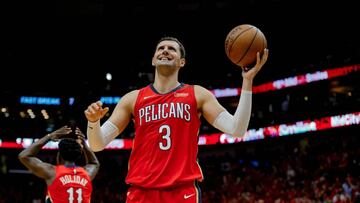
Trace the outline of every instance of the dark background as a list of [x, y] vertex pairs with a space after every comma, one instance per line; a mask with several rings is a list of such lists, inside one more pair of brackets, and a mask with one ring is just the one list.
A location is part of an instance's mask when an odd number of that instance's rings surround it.
[[[120, 96], [133, 89], [142, 87], [152, 82], [154, 69], [151, 65], [151, 61], [157, 41], [164, 36], [175, 36], [184, 43], [187, 53], [187, 64], [180, 72], [180, 82], [195, 83], [210, 89], [241, 86], [241, 70], [227, 59], [224, 48], [225, 37], [231, 29], [240, 24], [252, 24], [259, 28], [266, 36], [270, 53], [268, 61], [254, 81], [254, 85], [303, 74], [360, 63], [359, 17], [355, 1], [329, 2], [325, 1], [245, 0], [221, 0], [147, 1], [139, 0], [129, 1], [97, 0], [59, 1], [37, 1], [33, 2], [7, 1], [3, 3], [2, 9], [4, 16], [1, 41], [0, 106], [8, 108], [10, 114], [8, 118], [1, 117], [0, 135], [20, 136], [26, 133], [30, 136], [42, 136], [47, 125], [59, 127], [74, 118], [83, 128], [87, 124], [83, 112], [91, 102], [98, 100], [100, 96]], [[250, 127], [258, 127], [350, 112], [358, 111], [360, 104], [358, 72], [348, 76], [254, 96], [253, 113]], [[51, 96], [64, 98], [75, 97], [76, 103], [72, 106], [45, 106], [50, 115], [50, 120], [42, 121], [41, 116], [36, 119], [19, 119], [19, 112], [32, 108], [38, 113], [43, 107], [19, 105], [19, 96]], [[238, 102], [238, 97], [218, 99], [231, 113]], [[291, 97], [290, 110], [284, 112], [281, 108], [283, 101]], [[104, 77], [107, 72], [112, 73], [113, 81], [107, 81]], [[304, 101], [305, 96], [309, 97], [309, 101]]]
[[105, 88], [105, 73], [110, 72], [114, 75], [110, 92], [114, 94], [126, 92], [130, 86], [139, 87], [149, 82], [145, 73], [152, 73], [151, 59], [157, 40], [162, 36], [171, 35], [179, 38], [183, 42], [188, 53], [188, 63], [180, 75], [184, 82], [195, 82], [208, 87], [237, 86], [241, 85], [240, 72], [226, 57], [224, 49], [224, 41], [227, 34], [233, 27], [242, 24], [252, 24], [260, 28], [267, 38], [270, 56], [267, 64], [254, 82], [259, 83], [345, 64], [353, 64], [359, 62], [360, 44], [358, 26], [359, 18], [354, 1], [329, 2], [321, 1], [247, 0], [243, 1], [227, 0], [144, 1], [84, 0], [76, 1], [58, 1], [51, 2], [40, 1], [32, 2], [7, 1], [3, 7], [5, 18], [2, 27], [2, 66], [1, 92], [12, 93], [47, 94], [60, 93], [66, 95], [89, 91], [103, 92]]
[[[298, 75], [360, 63], [359, 16], [358, 2], [345, 0], [340, 1], [280, 0], [153, 0], [84, 0], [26, 1], [13, 0], [1, 2], [0, 11], [2, 15], [0, 45], [0, 109], [6, 112], [0, 112], [0, 140], [13, 142], [18, 138], [39, 138], [73, 120], [85, 132], [87, 123], [83, 112], [91, 102], [98, 100], [100, 96], [121, 96], [131, 90], [148, 84], [152, 81], [154, 69], [151, 65], [151, 59], [157, 42], [161, 37], [169, 35], [179, 38], [185, 46], [187, 53], [187, 64], [180, 72], [180, 82], [199, 84], [209, 89], [241, 86], [241, 70], [226, 58], [224, 43], [226, 36], [231, 29], [240, 24], [252, 24], [259, 28], [266, 36], [270, 53], [267, 63], [255, 78], [254, 85]], [[324, 202], [326, 194], [334, 194], [339, 187], [337, 180], [343, 182], [348, 174], [355, 178], [355, 184], [360, 185], [359, 125], [306, 133], [228, 145], [199, 146], [199, 162], [204, 172], [205, 182], [201, 184], [204, 203], [225, 202], [240, 192], [253, 195], [259, 200], [270, 194], [271, 198], [265, 202], [278, 199], [290, 202], [292, 193], [296, 192], [296, 197], [309, 197], [316, 202]], [[253, 95], [252, 112], [249, 129], [357, 112], [360, 111], [359, 71], [344, 76], [280, 90]], [[42, 202], [45, 198], [45, 182], [27, 171], [17, 158], [20, 149], [0, 149], [0, 202]], [[129, 150], [106, 150], [96, 153], [102, 166], [94, 182], [93, 202], [124, 202], [127, 188], [124, 179], [127, 174]], [[19, 103], [19, 96], [59, 97], [65, 101], [70, 97], [76, 98], [74, 105], [47, 106], [35, 105], [23, 105]], [[239, 97], [219, 98], [219, 102], [232, 113], [238, 103]], [[38, 154], [42, 160], [55, 164], [55, 151], [43, 150]], [[297, 174], [295, 184], [291, 185], [287, 178], [288, 166], [292, 166]], [[219, 132], [203, 121], [199, 134]], [[118, 138], [132, 138], [134, 134], [131, 124]], [[39, 111], [46, 109], [50, 118], [45, 120]], [[37, 117], [32, 120], [26, 112], [31, 108]], [[105, 76], [109, 72], [113, 77], [113, 81], [106, 81]], [[324, 193], [318, 197], [313, 194], [323, 189]], [[109, 105], [111, 112], [115, 105]]]

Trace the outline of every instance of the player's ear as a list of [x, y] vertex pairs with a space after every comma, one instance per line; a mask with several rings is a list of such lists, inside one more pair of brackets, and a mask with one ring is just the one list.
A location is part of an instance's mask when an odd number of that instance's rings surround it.
[[155, 66], [155, 60], [156, 60], [154, 56], [152, 59], [152, 66]]
[[186, 62], [185, 58], [181, 58], [180, 61], [180, 67], [181, 67], [185, 66]]

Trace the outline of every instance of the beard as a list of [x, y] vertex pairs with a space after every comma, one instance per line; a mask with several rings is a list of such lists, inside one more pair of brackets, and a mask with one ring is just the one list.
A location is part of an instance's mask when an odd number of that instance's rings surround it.
[[175, 66], [175, 62], [171, 60], [156, 60], [155, 66], [164, 67], [173, 67]]

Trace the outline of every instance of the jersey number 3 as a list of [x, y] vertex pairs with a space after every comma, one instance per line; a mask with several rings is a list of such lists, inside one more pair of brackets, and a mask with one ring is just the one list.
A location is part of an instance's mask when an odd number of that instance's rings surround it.
[[160, 125], [159, 132], [162, 136], [162, 138], [163, 140], [159, 142], [159, 146], [161, 150], [169, 150], [171, 146], [171, 140], [170, 136], [171, 134], [171, 130], [169, 125], [162, 125], [161, 127]]

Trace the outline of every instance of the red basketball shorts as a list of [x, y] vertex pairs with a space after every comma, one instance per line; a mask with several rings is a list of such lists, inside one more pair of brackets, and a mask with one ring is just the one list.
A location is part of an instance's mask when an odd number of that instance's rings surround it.
[[200, 188], [195, 183], [186, 184], [170, 188], [153, 189], [149, 189], [132, 186], [128, 189], [126, 203], [201, 203], [201, 195]]

